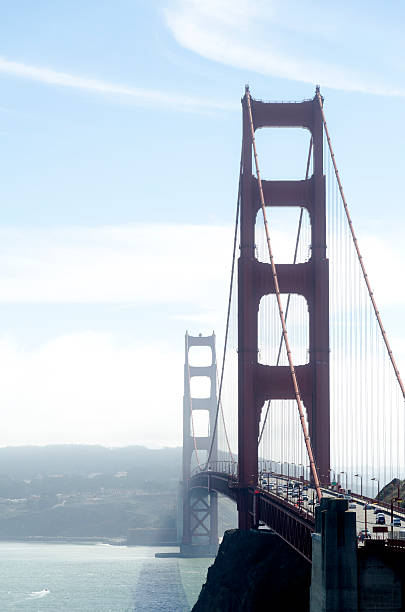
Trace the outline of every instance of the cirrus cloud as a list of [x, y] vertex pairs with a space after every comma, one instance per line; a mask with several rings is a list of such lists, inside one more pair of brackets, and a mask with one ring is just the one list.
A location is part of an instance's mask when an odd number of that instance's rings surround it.
[[183, 94], [148, 89], [115, 83], [90, 77], [86, 77], [56, 70], [46, 67], [17, 62], [0, 57], [0, 73], [10, 76], [39, 82], [49, 85], [75, 89], [98, 94], [120, 97], [137, 104], [158, 106], [181, 111], [204, 113], [215, 111], [234, 110], [239, 107], [217, 100], [213, 100], [203, 97], [199, 98]]
[[[178, 44], [208, 59], [240, 69], [312, 84], [317, 83], [330, 88], [380, 95], [405, 96], [404, 69], [396, 59], [405, 53], [402, 34], [398, 30], [395, 15], [388, 21], [387, 13], [382, 6], [380, 14], [367, 12], [347, 1], [337, 9], [324, 3], [321, 10], [317, 2], [300, 3], [295, 0], [273, 0], [269, 2], [262, 0], [209, 0], [203, 2], [197, 0], [174, 0], [165, 9], [166, 22]], [[377, 42], [384, 39], [384, 54]]]

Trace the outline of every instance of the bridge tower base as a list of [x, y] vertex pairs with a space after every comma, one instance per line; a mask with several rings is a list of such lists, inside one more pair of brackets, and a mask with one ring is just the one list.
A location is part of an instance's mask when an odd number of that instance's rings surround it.
[[310, 600], [310, 612], [358, 612], [358, 605], [357, 549], [356, 534], [356, 516], [354, 512], [348, 512], [348, 501], [342, 499], [322, 498], [320, 505], [316, 510], [316, 521], [315, 532], [312, 536], [312, 570]]

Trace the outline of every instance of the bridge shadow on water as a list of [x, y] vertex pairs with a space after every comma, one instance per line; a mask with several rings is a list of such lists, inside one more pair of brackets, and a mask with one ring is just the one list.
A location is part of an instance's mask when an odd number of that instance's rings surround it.
[[133, 607], [130, 612], [189, 612], [190, 608], [183, 586], [181, 575], [178, 563], [172, 560], [165, 561], [160, 559], [159, 562], [151, 562], [145, 563], [139, 575], [133, 598]]

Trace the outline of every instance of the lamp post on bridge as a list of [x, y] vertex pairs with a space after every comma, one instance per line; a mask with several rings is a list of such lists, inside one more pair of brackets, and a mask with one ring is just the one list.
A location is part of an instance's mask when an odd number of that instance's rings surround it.
[[393, 526], [394, 528], [393, 521], [393, 503], [398, 501], [402, 501], [402, 499], [398, 497], [394, 498], [392, 498], [390, 503], [391, 505], [391, 539], [393, 539]]
[[379, 505], [380, 499], [380, 482], [378, 478], [376, 477], [372, 477], [371, 479], [372, 481], [376, 481], [377, 485], [377, 502]]
[[[278, 469], [277, 466], [279, 463], [280, 465], [280, 466], [278, 474], [280, 475], [282, 472], [282, 462], [280, 461], [275, 461], [276, 466], [276, 470]], [[276, 476], [276, 489], [278, 490], [279, 485], [278, 484], [278, 476]], [[277, 475], [277, 472], [276, 473]]]
[[363, 478], [361, 474], [356, 474], [353, 476], [361, 478], [360, 479], [360, 497], [363, 498], [363, 486], [362, 484]]
[[[282, 475], [288, 476], [287, 477], [287, 481], [289, 478], [289, 462], [287, 461], [285, 461], [281, 464], [281, 461], [280, 464], [282, 471]], [[287, 469], [286, 471], [287, 473], [285, 475], [284, 468], [285, 470], [285, 465], [287, 465]]]
[[338, 473], [341, 474], [345, 474], [346, 479], [345, 483], [346, 485], [345, 490], [347, 493], [347, 473], [346, 471], [342, 471]]
[[[308, 478], [309, 486], [310, 489], [312, 486], [311, 468], [311, 465], [309, 464], [308, 463], [305, 467], [307, 472], [309, 474]], [[308, 471], [309, 469], [309, 473]]]
[[304, 466], [301, 462], [299, 465], [298, 463], [298, 467], [302, 467], [302, 475], [301, 477], [303, 484], [305, 479], [304, 474]]

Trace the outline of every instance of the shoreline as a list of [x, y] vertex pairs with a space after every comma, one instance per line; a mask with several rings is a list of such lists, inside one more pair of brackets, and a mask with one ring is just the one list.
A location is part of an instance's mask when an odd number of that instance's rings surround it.
[[84, 544], [105, 544], [113, 546], [118, 546], [131, 548], [140, 547], [167, 548], [175, 548], [179, 549], [179, 545], [176, 543], [166, 543], [166, 542], [147, 544], [128, 544], [125, 537], [117, 538], [100, 537], [92, 536], [87, 537], [71, 536], [27, 536], [29, 537], [13, 538], [8, 538], [0, 539], [0, 543], [51, 543]]
[[108, 544], [116, 546], [127, 546], [126, 538], [113, 538], [89, 536], [90, 537], [62, 536], [26, 536], [28, 537], [14, 538], [8, 538], [0, 539], [0, 543], [35, 543], [62, 543], [95, 544], [99, 543], [104, 544]]

